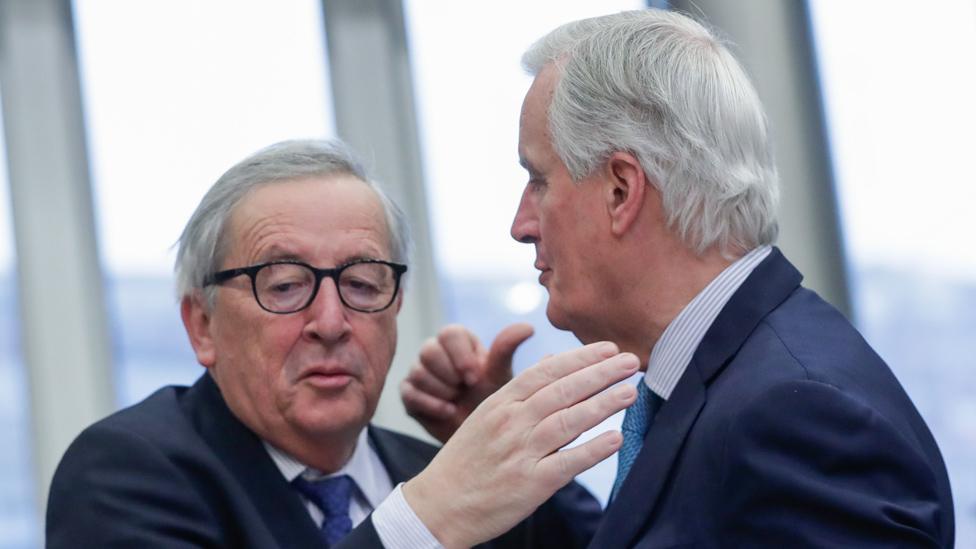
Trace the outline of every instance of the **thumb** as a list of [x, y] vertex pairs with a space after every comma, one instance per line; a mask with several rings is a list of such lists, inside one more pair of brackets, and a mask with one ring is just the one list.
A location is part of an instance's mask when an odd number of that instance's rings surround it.
[[487, 355], [485, 376], [490, 379], [501, 380], [509, 380], [512, 376], [512, 359], [517, 348], [525, 341], [534, 334], [534, 328], [528, 323], [517, 323], [508, 326], [501, 331], [492, 343]]

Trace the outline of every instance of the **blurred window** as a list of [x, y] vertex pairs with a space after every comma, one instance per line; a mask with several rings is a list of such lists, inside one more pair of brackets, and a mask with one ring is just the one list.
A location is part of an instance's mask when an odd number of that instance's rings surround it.
[[74, 5], [99, 237], [114, 331], [120, 405], [134, 403], [165, 384], [191, 384], [201, 373], [183, 329], [173, 287], [173, 247], [191, 213], [207, 189], [230, 166], [256, 150], [282, 139], [331, 136], [333, 125], [321, 5], [317, 0], [290, 0], [278, 2], [241, 2], [230, 0], [75, 0]]
[[0, 548], [25, 548], [37, 546], [36, 533], [40, 531], [36, 509], [35, 491], [36, 485], [31, 464], [30, 407], [28, 387], [20, 343], [17, 279], [6, 160], [2, 118], [0, 118], [0, 447], [6, 449], [0, 453]]
[[971, 209], [976, 198], [972, 161], [976, 146], [976, 1], [946, 0], [931, 4], [903, 1], [820, 2], [810, 2], [830, 130], [843, 230], [846, 240], [855, 321], [867, 339], [894, 370], [933, 431], [949, 469], [956, 509], [958, 547], [976, 547], [976, 348], [976, 216]]

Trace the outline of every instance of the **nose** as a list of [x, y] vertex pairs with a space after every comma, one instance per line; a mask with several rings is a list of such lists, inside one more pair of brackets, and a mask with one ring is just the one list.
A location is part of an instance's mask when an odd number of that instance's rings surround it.
[[312, 303], [305, 312], [308, 316], [304, 329], [304, 334], [308, 337], [319, 340], [325, 343], [334, 343], [345, 339], [351, 331], [348, 315], [350, 311], [344, 306], [340, 298], [335, 282], [328, 278], [324, 278], [321, 283], [319, 290]]
[[531, 244], [538, 242], [541, 237], [539, 233], [539, 222], [535, 205], [536, 198], [532, 193], [531, 187], [527, 185], [523, 191], [510, 231], [511, 236], [517, 241], [522, 243]]

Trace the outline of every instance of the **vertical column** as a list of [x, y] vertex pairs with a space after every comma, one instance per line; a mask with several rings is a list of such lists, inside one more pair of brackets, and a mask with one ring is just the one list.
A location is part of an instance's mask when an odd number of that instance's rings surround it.
[[78, 73], [69, 0], [3, 0], [0, 4], [0, 77], [17, 257], [23, 349], [30, 384], [33, 454], [42, 513], [53, 470], [70, 441], [87, 425], [111, 411], [115, 403], [110, 371], [111, 356], [100, 267], [96, 243]]
[[414, 434], [421, 434], [419, 427], [405, 416], [398, 394], [398, 385], [417, 354], [424, 339], [432, 335], [441, 323], [441, 306], [430, 236], [425, 185], [422, 171], [410, 65], [401, 0], [323, 0], [337, 134], [362, 156], [371, 172], [382, 182], [409, 217], [416, 246], [410, 269], [406, 298], [399, 316], [399, 346], [376, 416], [379, 423]]
[[774, 0], [746, 0], [735, 2], [716, 0], [670, 0], [671, 7], [705, 20], [726, 35], [735, 45], [733, 51], [746, 67], [766, 108], [781, 180], [780, 234], [779, 245], [805, 276], [805, 284], [819, 292], [824, 298], [849, 315], [850, 310], [845, 257], [841, 235], [830, 155], [811, 30], [805, 2]]

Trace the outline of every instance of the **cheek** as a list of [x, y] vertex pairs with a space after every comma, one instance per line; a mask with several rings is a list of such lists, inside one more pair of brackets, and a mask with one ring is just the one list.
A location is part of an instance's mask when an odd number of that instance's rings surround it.
[[368, 392], [377, 395], [381, 392], [395, 352], [397, 339], [396, 315], [390, 315], [375, 319], [377, 322], [371, 322], [361, 331], [364, 335], [360, 343], [365, 358], [366, 368], [364, 375]]
[[245, 380], [250, 387], [250, 392], [256, 397], [266, 396], [269, 392], [279, 392], [287, 385], [288, 377], [287, 355], [300, 335], [300, 329], [296, 330], [289, 322], [261, 322], [253, 321], [224, 326], [223, 334], [222, 357], [218, 357], [218, 365], [223, 360], [235, 370], [232, 375]]

